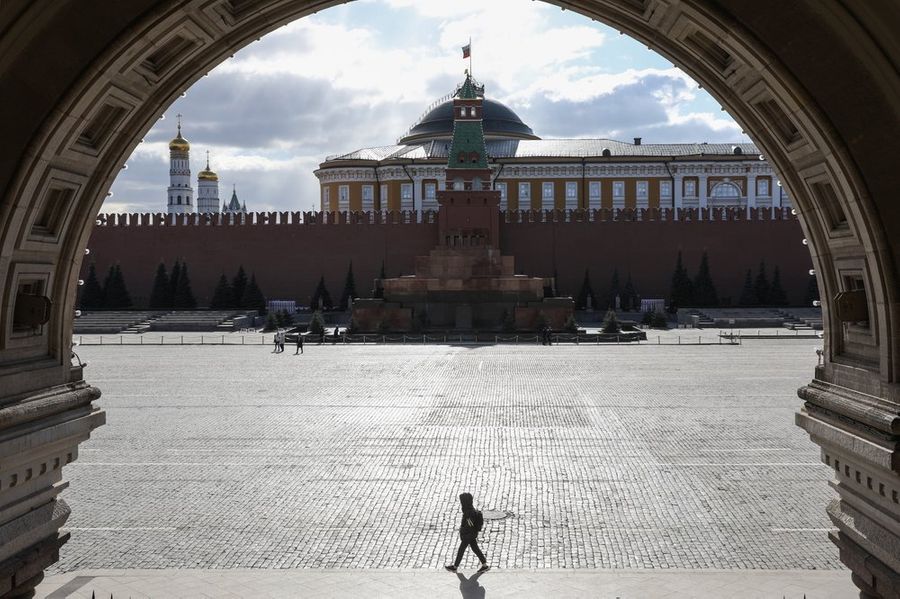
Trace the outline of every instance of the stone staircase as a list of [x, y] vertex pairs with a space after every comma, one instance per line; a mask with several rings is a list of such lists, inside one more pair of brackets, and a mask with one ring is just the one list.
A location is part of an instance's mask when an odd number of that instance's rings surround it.
[[784, 327], [790, 330], [805, 331], [817, 331], [823, 329], [821, 309], [817, 308], [790, 308], [779, 311], [784, 315], [785, 319]]
[[152, 323], [161, 317], [165, 315], [165, 313], [161, 313], [159, 314], [155, 314], [149, 318], [138, 323], [136, 323], [121, 331], [121, 334], [142, 334], [151, 330]]

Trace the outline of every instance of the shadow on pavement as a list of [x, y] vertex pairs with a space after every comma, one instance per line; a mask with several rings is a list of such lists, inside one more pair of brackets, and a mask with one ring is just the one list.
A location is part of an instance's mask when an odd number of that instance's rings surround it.
[[460, 583], [459, 587], [461, 595], [463, 599], [484, 599], [486, 595], [486, 589], [479, 584], [478, 579], [483, 573], [481, 572], [476, 573], [467, 579], [464, 574], [456, 571], [456, 574], [459, 579]]

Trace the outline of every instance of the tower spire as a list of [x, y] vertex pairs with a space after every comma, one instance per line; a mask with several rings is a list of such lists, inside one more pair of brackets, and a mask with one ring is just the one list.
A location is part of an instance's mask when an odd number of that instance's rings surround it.
[[207, 160], [206, 163], [206, 170], [208, 171], [210, 170], [209, 161], [209, 150], [207, 150], [206, 153]]
[[177, 116], [177, 126], [178, 136], [181, 136], [181, 126], [182, 114], [179, 113], [175, 116]]

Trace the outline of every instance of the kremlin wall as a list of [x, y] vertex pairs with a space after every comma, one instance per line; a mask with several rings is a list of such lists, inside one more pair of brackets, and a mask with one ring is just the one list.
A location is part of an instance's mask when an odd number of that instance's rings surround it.
[[[389, 213], [282, 212], [276, 213], [163, 215], [139, 214], [100, 215], [89, 244], [91, 255], [100, 276], [113, 264], [119, 263], [136, 308], [147, 304], [156, 267], [163, 260], [169, 269], [177, 258], [188, 263], [193, 291], [200, 306], [207, 306], [220, 274], [232, 277], [240, 264], [254, 274], [267, 299], [293, 299], [306, 306], [321, 275], [334, 299], [340, 296], [351, 260], [359, 294], [368, 296], [383, 261], [388, 278], [413, 273], [415, 257], [427, 255], [438, 237], [436, 213], [393, 212]], [[708, 252], [711, 272], [720, 297], [737, 303], [748, 268], [755, 272], [763, 259], [770, 279], [775, 265], [780, 268], [782, 282], [791, 304], [800, 305], [805, 297], [811, 260], [798, 220], [786, 209], [753, 209], [749, 221], [744, 209], [687, 210], [658, 210], [534, 211], [501, 213], [499, 229], [501, 252], [515, 257], [516, 271], [539, 277], [551, 277], [556, 271], [559, 294], [576, 296], [587, 268], [596, 294], [604, 293], [616, 268], [623, 284], [630, 271], [637, 293], [645, 298], [667, 298], [678, 251], [682, 251], [684, 264], [693, 278], [704, 250]]]

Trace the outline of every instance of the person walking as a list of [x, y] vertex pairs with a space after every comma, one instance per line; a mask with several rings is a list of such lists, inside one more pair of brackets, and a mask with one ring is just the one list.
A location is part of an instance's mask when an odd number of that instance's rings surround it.
[[303, 352], [303, 337], [302, 333], [298, 330], [297, 335], [296, 348], [295, 355], [302, 354]]
[[278, 353], [279, 345], [279, 331], [276, 330], [274, 334], [273, 333], [273, 338], [274, 348], [272, 353]]
[[451, 572], [456, 572], [462, 560], [466, 548], [470, 547], [482, 564], [478, 572], [486, 572], [490, 568], [484, 555], [478, 546], [477, 537], [483, 526], [483, 515], [481, 511], [474, 508], [472, 494], [466, 492], [459, 496], [462, 512], [462, 519], [459, 531], [461, 541], [454, 564], [445, 566], [445, 569]]

